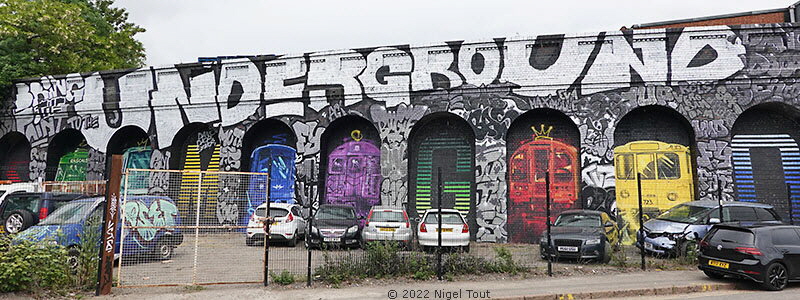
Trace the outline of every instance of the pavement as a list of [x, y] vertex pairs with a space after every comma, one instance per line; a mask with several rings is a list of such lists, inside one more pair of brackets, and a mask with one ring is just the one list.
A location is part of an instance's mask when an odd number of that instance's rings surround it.
[[338, 288], [323, 286], [320, 282], [311, 288], [299, 287], [288, 288], [275, 285], [268, 287], [257, 285], [225, 285], [194, 287], [115, 288], [112, 295], [96, 298], [101, 299], [200, 299], [256, 297], [262, 299], [530, 299], [584, 299], [642, 297], [648, 299], [673, 295], [682, 298], [688, 295], [701, 295], [707, 293], [734, 293], [736, 289], [743, 289], [747, 292], [760, 293], [768, 293], [757, 290], [755, 286], [733, 280], [711, 280], [698, 271], [650, 271], [613, 274], [505, 280], [440, 282], [436, 281], [412, 282], [403, 282], [381, 281], [358, 286], [346, 286]]

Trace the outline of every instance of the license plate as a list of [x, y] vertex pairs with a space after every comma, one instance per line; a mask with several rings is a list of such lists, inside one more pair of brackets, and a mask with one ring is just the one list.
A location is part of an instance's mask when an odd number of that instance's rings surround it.
[[654, 250], [654, 247], [652, 243], [645, 242], [644, 244], [644, 248], [647, 250]]
[[340, 242], [341, 240], [341, 238], [337, 238], [327, 237], [322, 240], [325, 242]]
[[395, 230], [395, 228], [380, 228], [379, 230], [383, 232], [394, 232]]
[[709, 260], [708, 263], [708, 265], [718, 267], [720, 268], [727, 269], [729, 268], [729, 263], [713, 260]]
[[[442, 227], [441, 232], [453, 232], [453, 229], [451, 228], [443, 228]], [[437, 231], [438, 233], [438, 228]]]
[[558, 246], [557, 249], [558, 251], [567, 252], [578, 252], [578, 247], [570, 246]]

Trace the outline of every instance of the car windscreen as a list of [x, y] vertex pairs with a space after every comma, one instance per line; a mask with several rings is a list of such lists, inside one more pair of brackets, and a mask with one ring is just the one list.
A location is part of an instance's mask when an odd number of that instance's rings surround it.
[[317, 213], [316, 218], [324, 220], [350, 220], [355, 219], [355, 213], [353, 209], [348, 207], [321, 207]]
[[670, 221], [684, 223], [693, 223], [699, 220], [705, 216], [707, 212], [713, 208], [706, 207], [696, 206], [681, 204], [665, 212], [657, 217], [657, 219]]
[[743, 245], [753, 245], [755, 237], [753, 233], [748, 231], [736, 230], [720, 228], [714, 232], [710, 239], [711, 242], [719, 243], [721, 242], [742, 244]]
[[[455, 213], [442, 213], [442, 224], [453, 225], [459, 225], [464, 224], [463, 220], [460, 215], [461, 214]], [[438, 224], [438, 213], [429, 213], [425, 219], [425, 223], [430, 224]]]
[[601, 219], [599, 215], [572, 214], [563, 214], [558, 217], [555, 222], [553, 226], [560, 227], [601, 227]]
[[[280, 208], [270, 208], [270, 217], [284, 217], [289, 213], [288, 210]], [[260, 207], [262, 208], [257, 208], [255, 215], [259, 217], [264, 217], [265, 215], [266, 208], [264, 207]]]
[[74, 224], [79, 223], [85, 215], [89, 214], [93, 205], [93, 202], [71, 202], [65, 204], [51, 213], [51, 214], [39, 223], [39, 225], [51, 225]]
[[402, 211], [393, 211], [373, 211], [369, 220], [375, 222], [404, 222], [406, 221]]

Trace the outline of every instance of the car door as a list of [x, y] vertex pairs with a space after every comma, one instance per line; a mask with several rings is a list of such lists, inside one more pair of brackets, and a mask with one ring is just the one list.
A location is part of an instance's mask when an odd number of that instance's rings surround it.
[[306, 226], [306, 221], [303, 217], [302, 213], [299, 207], [297, 206], [293, 206], [290, 210], [290, 211], [298, 221], [298, 232], [301, 234], [305, 234]]
[[784, 260], [789, 267], [790, 277], [797, 278], [800, 274], [800, 236], [795, 228], [776, 228], [771, 231], [773, 245], [777, 251], [783, 254]]

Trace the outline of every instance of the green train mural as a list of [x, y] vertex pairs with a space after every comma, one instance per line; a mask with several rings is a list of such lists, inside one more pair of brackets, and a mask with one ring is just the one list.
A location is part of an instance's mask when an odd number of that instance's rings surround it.
[[87, 149], [79, 148], [64, 155], [60, 158], [55, 178], [55, 181], [85, 181], [86, 179], [88, 158], [89, 154]]

